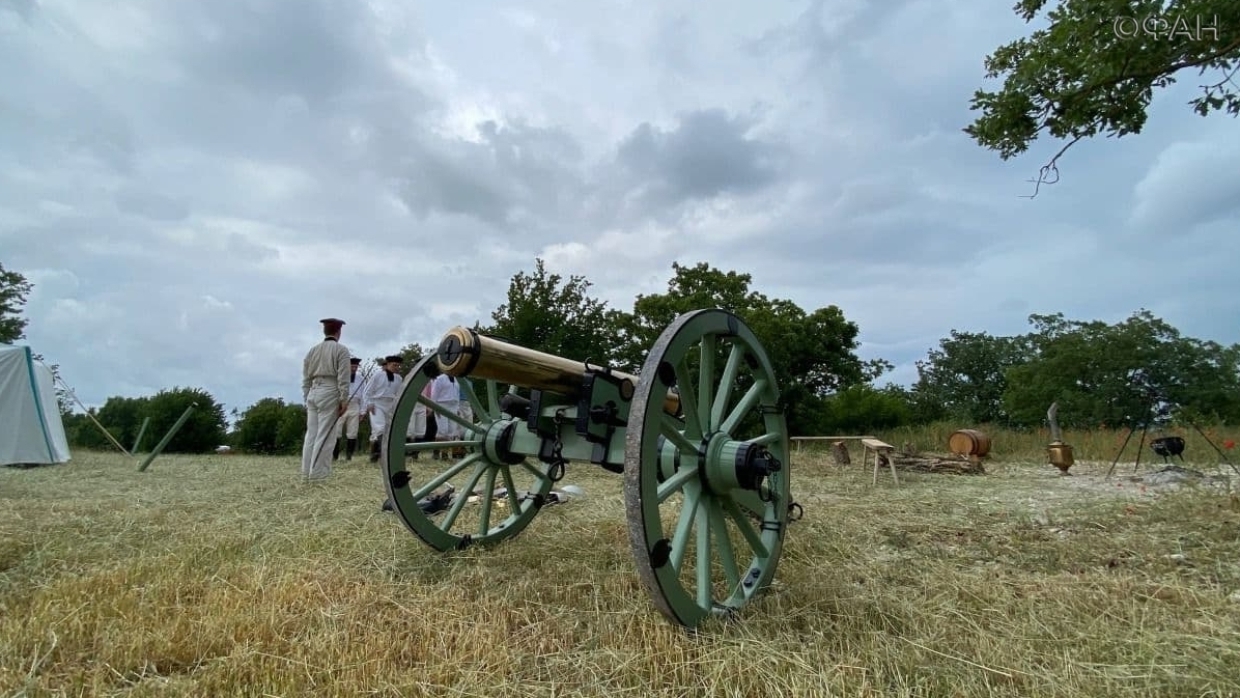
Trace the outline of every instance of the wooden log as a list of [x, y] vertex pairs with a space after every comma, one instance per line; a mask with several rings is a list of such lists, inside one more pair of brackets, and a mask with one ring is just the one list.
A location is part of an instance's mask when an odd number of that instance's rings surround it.
[[905, 470], [937, 474], [976, 475], [985, 475], [985, 470], [980, 461], [956, 457], [945, 457], [929, 455], [923, 456], [909, 456], [892, 454], [890, 458], [896, 468]]
[[832, 455], [835, 465], [840, 466], [846, 466], [851, 464], [850, 455], [844, 441], [837, 441], [832, 444]]

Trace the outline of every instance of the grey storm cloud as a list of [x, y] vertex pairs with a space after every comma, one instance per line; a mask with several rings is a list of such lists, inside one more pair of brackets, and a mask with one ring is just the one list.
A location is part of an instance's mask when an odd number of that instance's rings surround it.
[[628, 173], [628, 185], [651, 196], [656, 204], [728, 194], [744, 195], [775, 183], [786, 171], [789, 154], [785, 144], [757, 139], [747, 135], [754, 122], [731, 115], [719, 108], [692, 112], [680, 116], [676, 128], [665, 132], [644, 122], [619, 146], [617, 162]]
[[[18, 0], [0, 4], [0, 261], [36, 282], [26, 310], [30, 343], [56, 363], [87, 404], [191, 383], [209, 390], [231, 410], [270, 396], [299, 400], [297, 365], [326, 314], [347, 318], [344, 341], [359, 357], [387, 354], [410, 342], [433, 343], [450, 326], [485, 321], [504, 300], [510, 278], [543, 257], [554, 272], [586, 275], [598, 295], [618, 308], [665, 287], [673, 261], [752, 273], [756, 289], [811, 309], [836, 303], [861, 326], [862, 355], [895, 361], [894, 381], [914, 379], [914, 361], [951, 330], [1022, 332], [1032, 311], [1114, 321], [1146, 306], [1191, 335], [1236, 342], [1239, 154], [1234, 122], [1189, 114], [1183, 85], [1159, 97], [1141, 136], [1078, 144], [1061, 165], [1062, 180], [1031, 200], [1029, 179], [1058, 145], [1040, 142], [1027, 156], [1004, 163], [959, 132], [972, 119], [967, 99], [982, 82], [984, 55], [1028, 29], [1006, 6], [806, 1], [763, 5], [727, 0], [710, 5], [674, 0], [637, 14], [627, 4], [528, 2], [520, 8], [383, 1], [188, 3], [136, 0], [102, 4]], [[1172, 275], [1164, 262], [1171, 253], [1192, 273]]]
[[503, 126], [489, 120], [478, 125], [478, 142], [431, 139], [407, 145], [410, 156], [397, 165], [395, 177], [401, 197], [418, 216], [424, 217], [433, 211], [474, 217], [497, 227], [516, 220], [524, 212], [534, 211], [560, 219], [577, 199], [573, 194], [580, 191], [580, 147], [569, 134], [557, 129], [541, 129], [522, 124]]

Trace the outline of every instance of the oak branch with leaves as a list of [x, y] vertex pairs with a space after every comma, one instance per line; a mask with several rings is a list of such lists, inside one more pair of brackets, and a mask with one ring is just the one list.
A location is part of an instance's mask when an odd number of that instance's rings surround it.
[[[1201, 94], [1187, 103], [1201, 116], [1220, 111], [1235, 116], [1240, 114], [1240, 85], [1235, 78], [1240, 66], [1240, 0], [1062, 0], [1044, 16], [1049, 26], [998, 48], [985, 61], [986, 79], [1004, 79], [999, 91], [976, 90], [970, 108], [981, 113], [964, 131], [980, 145], [997, 152], [1004, 161], [1022, 153], [1043, 133], [1066, 142], [1040, 170], [1031, 199], [1042, 185], [1058, 181], [1058, 159], [1079, 140], [1100, 135], [1116, 138], [1141, 132], [1155, 90], [1174, 84], [1183, 70], [1199, 75]], [[1040, 15], [1050, 0], [1020, 0], [1013, 10], [1028, 23]]]

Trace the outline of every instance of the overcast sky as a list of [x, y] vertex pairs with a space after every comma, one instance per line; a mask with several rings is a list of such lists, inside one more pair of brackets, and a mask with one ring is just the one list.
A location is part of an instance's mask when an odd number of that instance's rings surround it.
[[432, 346], [450, 326], [489, 320], [515, 275], [543, 257], [553, 272], [585, 275], [609, 304], [629, 310], [636, 295], [665, 290], [673, 261], [752, 273], [756, 290], [812, 309], [835, 303], [861, 327], [862, 355], [896, 362], [895, 382], [915, 380], [914, 363], [953, 329], [1020, 334], [1034, 312], [1115, 322], [1145, 306], [1193, 337], [1240, 342], [1240, 130], [1232, 117], [1199, 118], [1186, 107], [1198, 77], [1158, 97], [1143, 135], [1079, 143], [1063, 161], [1061, 182], [1030, 201], [1028, 180], [1058, 145], [1046, 140], [1020, 159], [1003, 162], [961, 133], [989, 51], [1030, 31], [1005, 2], [718, 0], [427, 3], [343, 0], [217, 2], [0, 0], [0, 261], [37, 285], [26, 307], [28, 343], [48, 358], [87, 405], [177, 386], [204, 387], [231, 411], [272, 395], [300, 402], [300, 363], [328, 315], [347, 319], [343, 342], [362, 358], [389, 353], [414, 340]]

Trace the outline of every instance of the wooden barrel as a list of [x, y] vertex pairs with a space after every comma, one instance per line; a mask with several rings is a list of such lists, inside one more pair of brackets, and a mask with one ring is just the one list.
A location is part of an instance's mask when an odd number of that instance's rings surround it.
[[984, 457], [989, 453], [991, 446], [991, 440], [985, 433], [971, 429], [962, 429], [954, 432], [950, 435], [948, 444], [950, 452], [960, 455], [978, 457]]

